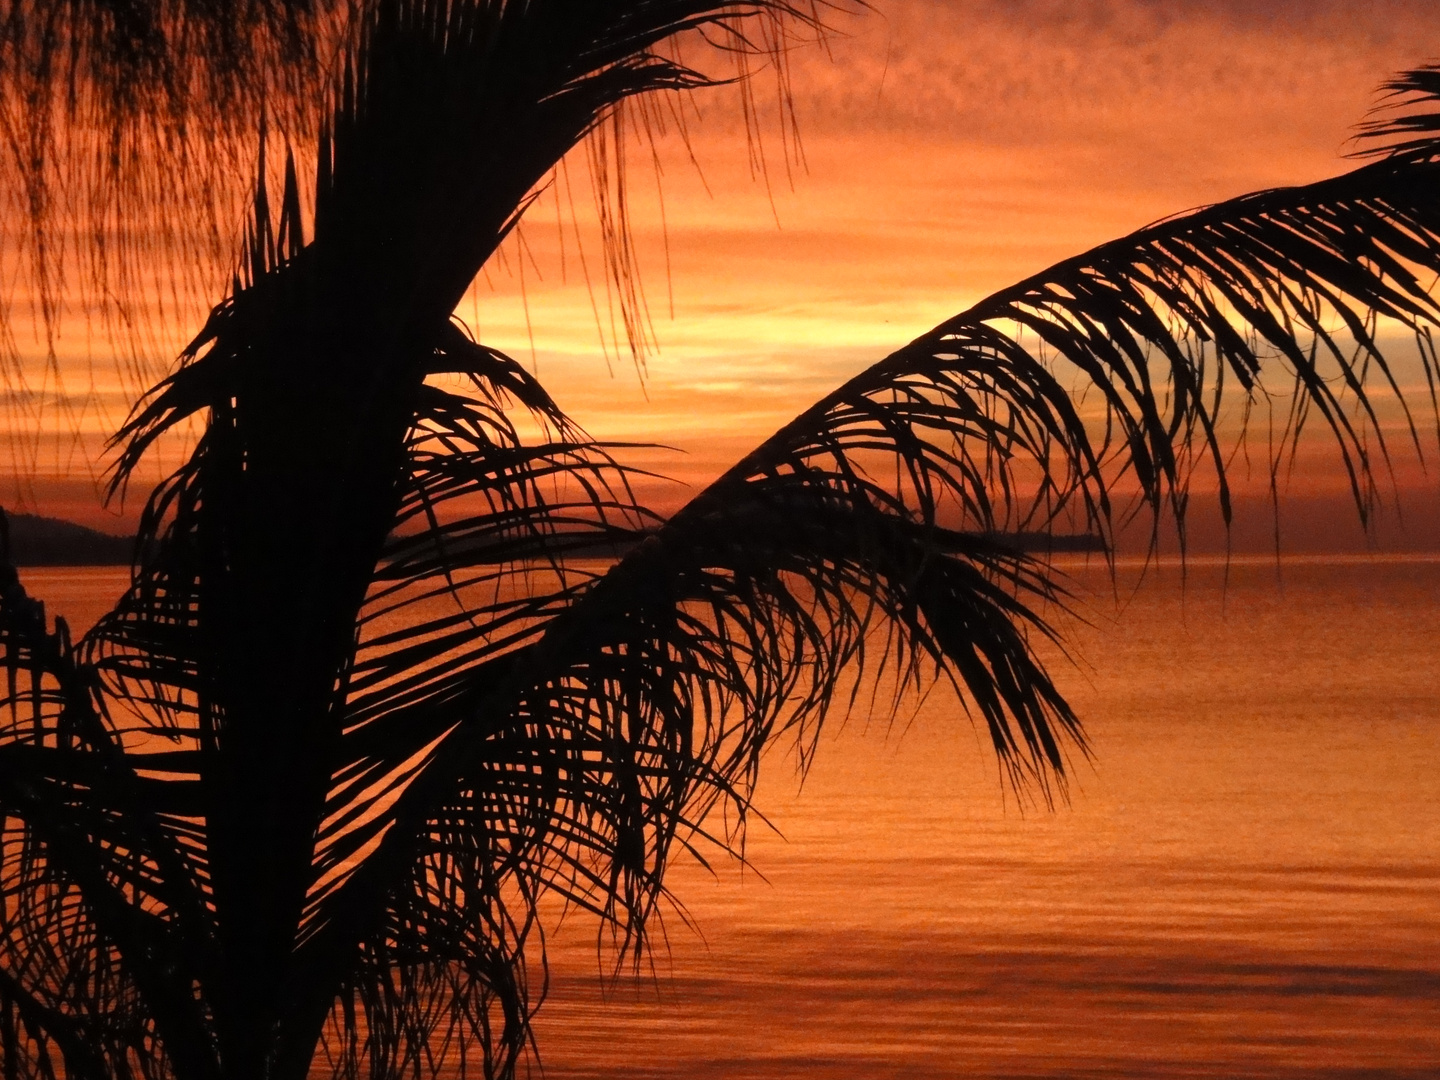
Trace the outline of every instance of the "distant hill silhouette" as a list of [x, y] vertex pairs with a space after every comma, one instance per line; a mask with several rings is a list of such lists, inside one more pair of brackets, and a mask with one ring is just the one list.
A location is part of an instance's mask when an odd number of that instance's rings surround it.
[[995, 532], [986, 535], [998, 544], [1025, 553], [1102, 553], [1107, 549], [1104, 538], [1095, 534], [1054, 534], [1042, 532]]
[[[1107, 550], [1103, 536], [1087, 533], [1067, 534], [1032, 531], [996, 531], [979, 534], [998, 547], [1025, 554], [1103, 553]], [[587, 542], [577, 536], [556, 548], [557, 555], [577, 559], [618, 560], [637, 547], [650, 532], [639, 535]], [[461, 558], [494, 542], [487, 539], [472, 542], [462, 538], [446, 542], [446, 550], [451, 558]], [[564, 539], [564, 533], [556, 533], [557, 539]]]
[[[11, 564], [17, 566], [37, 566], [130, 565], [132, 538], [105, 533], [61, 519], [21, 513], [8, 513]], [[1104, 543], [1100, 537], [1086, 534], [1071, 535], [1024, 532], [1004, 533], [988, 534], [995, 543], [1023, 552], [1104, 552]], [[571, 558], [619, 558], [635, 546], [634, 542], [615, 541], [573, 546], [565, 552]]]
[[9, 513], [10, 562], [19, 566], [129, 565], [133, 541], [129, 538], [103, 533], [68, 521], [29, 514]]
[[[1095, 534], [1054, 534], [1036, 531], [996, 531], [980, 534], [998, 547], [1024, 554], [1103, 553], [1107, 550], [1104, 538]], [[639, 535], [587, 542], [577, 535], [556, 549], [556, 553], [574, 559], [618, 560], [638, 546], [650, 532]], [[462, 558], [494, 542], [487, 539], [472, 541], [462, 539], [447, 541], [445, 550], [451, 558]], [[556, 533], [556, 539], [566, 539], [563, 533]]]

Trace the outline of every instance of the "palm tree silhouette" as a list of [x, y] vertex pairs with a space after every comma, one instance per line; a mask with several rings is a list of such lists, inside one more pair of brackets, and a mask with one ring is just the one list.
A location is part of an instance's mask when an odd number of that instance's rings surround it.
[[[1049, 797], [1084, 736], [1031, 647], [1065, 592], [1056, 570], [1013, 538], [1062, 531], [1113, 535], [1128, 515], [1181, 520], [1197, 460], [1212, 459], [1228, 516], [1219, 410], [1228, 399], [1257, 400], [1274, 371], [1333, 429], [1363, 514], [1384, 443], [1368, 384], [1392, 379], [1377, 319], [1413, 329], [1429, 373], [1436, 306], [1418, 275], [1440, 269], [1440, 163], [1423, 108], [1374, 129], [1390, 139], [1378, 160], [1322, 184], [1259, 193], [1155, 224], [1002, 291], [892, 354], [797, 417], [666, 521], [637, 504], [616, 449], [590, 440], [520, 365], [469, 337], [449, 315], [553, 165], [629, 97], [709, 82], [665, 44], [697, 31], [742, 54], [786, 22], [815, 26], [818, 12], [775, 0], [382, 0], [345, 9], [301, 3], [54, 3], [11, 8], [5, 30], [10, 86], [26, 90], [33, 131], [54, 120], [54, 87], [81, 86], [67, 107], [129, 123], [212, 116], [224, 134], [330, 84], [315, 132], [319, 163], [308, 222], [293, 162], [274, 213], [262, 161], [237, 281], [172, 373], [142, 399], [115, 440], [117, 489], [163, 433], [198, 415], [204, 432], [185, 463], [149, 496], [127, 594], [80, 642], [0, 569], [0, 633], [10, 679], [1, 742], [0, 1038], [7, 1076], [298, 1080], [313, 1071], [381, 1078], [448, 1070], [508, 1076], [523, 1058], [536, 991], [536, 905], [549, 893], [597, 914], [627, 948], [639, 948], [675, 851], [736, 840], [712, 830], [722, 803], [743, 823], [762, 749], [787, 732], [808, 746], [855, 671], [892, 670], [903, 686], [948, 681], [982, 722], [1012, 779]], [[19, 154], [37, 237], [46, 220], [44, 156]], [[1440, 76], [1422, 69], [1395, 84], [1413, 102], [1435, 98]], [[340, 64], [325, 75], [322, 27], [339, 27]], [[441, 373], [469, 380], [463, 393], [427, 381]], [[1082, 409], [1062, 370], [1093, 388]]]

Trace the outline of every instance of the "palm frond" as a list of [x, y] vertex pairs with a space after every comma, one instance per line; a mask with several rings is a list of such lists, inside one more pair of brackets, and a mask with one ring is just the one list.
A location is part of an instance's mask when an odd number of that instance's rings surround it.
[[[896, 663], [903, 682], [948, 677], [980, 716], [1013, 779], [1062, 780], [1066, 742], [1082, 747], [1076, 720], [1035, 657], [1034, 638], [1051, 634], [1045, 613], [1066, 601], [1053, 570], [1006, 545], [1004, 536], [1064, 527], [1110, 536], [1128, 510], [1111, 498], [1128, 487], [1142, 512], [1183, 521], [1198, 460], [1210, 460], [1228, 516], [1223, 409], [1263, 400], [1275, 383], [1319, 411], [1331, 429], [1362, 515], [1389, 449], [1376, 412], [1374, 385], [1401, 391], [1376, 320], [1409, 328], [1427, 360], [1437, 308], [1421, 275], [1440, 266], [1440, 165], [1427, 153], [1400, 155], [1311, 187], [1263, 192], [1160, 223], [1056, 266], [980, 303], [856, 378], [787, 426], [592, 584], [504, 667], [481, 666], [430, 727], [440, 739], [391, 807], [383, 840], [328, 902], [330, 930], [346, 925], [346, 903], [382, 905], [384, 880], [409, 861], [440, 815], [470, 815], [460, 836], [503, 836], [508, 866], [639, 932], [659, 895], [672, 843], [704, 832], [707, 811], [725, 799], [743, 820], [761, 749], [788, 728], [808, 747], [852, 664]], [[1083, 415], [1065, 382], [1077, 376], [1098, 391], [1098, 407]], [[867, 656], [870, 631], [889, 625], [883, 648]]]
[[1360, 125], [1357, 135], [1358, 156], [1369, 157], [1433, 153], [1440, 135], [1440, 111], [1435, 107], [1440, 100], [1440, 65], [1429, 64], [1401, 73], [1381, 86], [1382, 97], [1365, 122]]
[[0, 920], [0, 1008], [6, 1012], [6, 1065], [22, 1075], [46, 1075], [48, 1055], [59, 1054], [67, 1076], [96, 1077], [122, 1074], [133, 1060], [164, 1072], [168, 1062], [199, 1077], [216, 1074], [208, 1024], [183, 981], [204, 981], [209, 960], [203, 867], [187, 856], [195, 820], [204, 813], [189, 784], [170, 782], [168, 754], [126, 745], [95, 710], [93, 675], [76, 659], [63, 620], [49, 632], [43, 605], [29, 598], [0, 549], [0, 647], [4, 650], [8, 689], [0, 703], [6, 721], [0, 725], [0, 889], [5, 897]]

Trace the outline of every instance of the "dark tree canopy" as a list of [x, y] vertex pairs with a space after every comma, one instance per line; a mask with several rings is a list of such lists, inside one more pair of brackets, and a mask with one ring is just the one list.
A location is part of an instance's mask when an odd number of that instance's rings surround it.
[[[1193, 475], [1208, 461], [1228, 515], [1223, 409], [1295, 390], [1290, 439], [1312, 411], [1333, 431], [1363, 513], [1388, 455], [1373, 388], [1395, 387], [1388, 327], [1408, 331], [1433, 376], [1431, 276], [1440, 268], [1440, 163], [1425, 114], [1433, 71], [1397, 84], [1417, 107], [1377, 129], [1390, 146], [1374, 162], [1318, 185], [1266, 191], [1155, 224], [1007, 288], [880, 361], [796, 418], [666, 521], [634, 499], [622, 448], [594, 442], [521, 365], [470, 337], [450, 312], [556, 162], [626, 100], [708, 83], [671, 43], [684, 34], [752, 58], [817, 25], [820, 12], [775, 0], [387, 0], [350, 7], [224, 3], [69, 3], [11, 4], [1, 51], [14, 155], [7, 176], [28, 193], [37, 275], [47, 229], [77, 210], [47, 205], [56, 177], [91, 163], [103, 213], [171, 213], [203, 185], [159, 193], [157, 145], [213, 177], [220, 147], [275, 124], [319, 164], [303, 182], [290, 158], [276, 199], [261, 161], [234, 284], [168, 376], [148, 390], [115, 440], [114, 485], [122, 487], [163, 432], [198, 417], [204, 433], [185, 462], [152, 492], [136, 543], [132, 584], [111, 613], [77, 643], [0, 567], [0, 630], [10, 678], [0, 738], [0, 1038], [8, 1076], [298, 1080], [305, 1076], [509, 1075], [522, 1058], [539, 994], [536, 905], [551, 894], [596, 914], [626, 948], [640, 949], [672, 858], [738, 841], [764, 748], [786, 739], [808, 753], [828, 712], [853, 704], [854, 675], [891, 671], [903, 688], [951, 684], [1013, 783], [1045, 799], [1063, 788], [1068, 756], [1085, 750], [1079, 723], [1036, 656], [1065, 597], [1063, 575], [1014, 537], [1080, 532], [1110, 540], [1127, 517], [1183, 521]], [[13, 134], [44, 115], [74, 140], [28, 155]], [[143, 239], [95, 271], [157, 254]]]

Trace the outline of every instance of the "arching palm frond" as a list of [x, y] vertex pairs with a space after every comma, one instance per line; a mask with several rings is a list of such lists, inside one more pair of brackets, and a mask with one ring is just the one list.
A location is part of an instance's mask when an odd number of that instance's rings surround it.
[[[1261, 398], [1276, 381], [1313, 403], [1330, 425], [1362, 509], [1382, 438], [1371, 385], [1396, 382], [1375, 319], [1408, 326], [1426, 351], [1437, 308], [1418, 274], [1440, 267], [1440, 167], [1430, 154], [1409, 154], [1312, 187], [1265, 192], [1161, 223], [1057, 266], [990, 298], [864, 373], [799, 417], [593, 582], [565, 598], [565, 608], [499, 664], [458, 658], [440, 695], [426, 701], [425, 757], [362, 836], [372, 847], [352, 874], [323, 898], [309, 950], [341, 958], [365, 925], [430, 907], [427, 897], [388, 885], [420, 862], [441, 881], [487, 860], [496, 879], [515, 874], [524, 895], [550, 888], [639, 934], [660, 893], [672, 845], [705, 835], [708, 811], [727, 800], [743, 820], [761, 751], [788, 729], [807, 747], [852, 663], [888, 659], [906, 679], [950, 678], [983, 721], [1012, 776], [1046, 783], [1063, 776], [1065, 742], [1079, 740], [1077, 722], [1036, 658], [1032, 640], [1064, 595], [1049, 566], [1016, 550], [1006, 538], [1063, 526], [1114, 535], [1113, 489], [1129, 486], [1152, 514], [1184, 515], [1195, 448], [1214, 461], [1225, 501], [1222, 408]], [[1069, 391], [1062, 362], [1099, 392], [1099, 409], [1085, 416]], [[417, 750], [413, 737], [377, 754], [395, 763]], [[892, 634], [878, 646], [866, 634], [888, 624]]]
[[1440, 127], [1440, 65], [1432, 63], [1402, 72], [1382, 85], [1380, 102], [1371, 110], [1369, 118], [1359, 126], [1356, 138], [1358, 157], [1389, 157], [1433, 153]]

